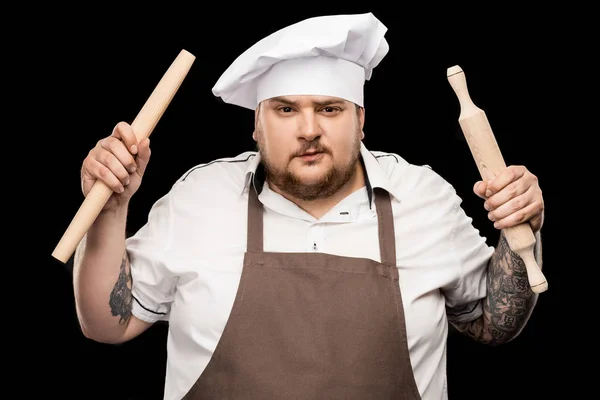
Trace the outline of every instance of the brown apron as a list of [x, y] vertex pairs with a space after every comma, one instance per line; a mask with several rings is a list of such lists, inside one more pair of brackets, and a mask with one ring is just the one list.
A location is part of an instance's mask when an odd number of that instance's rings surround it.
[[375, 197], [379, 228], [381, 263], [368, 259], [313, 253], [263, 252], [263, 209], [256, 192], [251, 185], [248, 208], [248, 240], [238, 292], [227, 324], [209, 363], [183, 400], [274, 399], [361, 399], [420, 399], [409, 357], [404, 315], [396, 263], [394, 225], [389, 194], [379, 188]]

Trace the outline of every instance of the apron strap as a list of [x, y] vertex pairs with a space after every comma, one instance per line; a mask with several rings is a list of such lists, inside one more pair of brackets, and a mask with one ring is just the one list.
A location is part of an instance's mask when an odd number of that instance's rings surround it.
[[263, 208], [258, 198], [258, 194], [254, 185], [250, 184], [249, 189], [248, 210], [247, 243], [247, 251], [255, 253], [263, 253]]
[[[385, 265], [392, 266], [396, 266], [396, 255], [395, 240], [394, 221], [389, 192], [379, 188], [375, 188], [375, 201], [378, 218], [378, 226], [380, 250], [381, 263]], [[258, 198], [258, 194], [253, 184], [249, 188], [248, 211], [247, 242], [247, 250], [250, 252], [259, 253], [263, 252], [263, 207]]]
[[381, 258], [381, 263], [388, 266], [396, 266], [396, 251], [395, 238], [394, 221], [390, 195], [387, 191], [381, 188], [374, 188], [376, 209], [378, 217], [379, 239]]

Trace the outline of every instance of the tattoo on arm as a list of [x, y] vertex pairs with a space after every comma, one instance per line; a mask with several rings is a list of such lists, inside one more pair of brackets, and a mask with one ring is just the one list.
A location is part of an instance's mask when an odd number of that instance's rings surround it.
[[530, 289], [525, 265], [520, 256], [511, 250], [505, 236], [501, 234], [498, 246], [491, 259], [488, 266], [487, 289], [487, 296], [484, 302], [484, 308], [482, 317], [475, 321], [455, 325], [458, 330], [475, 339], [493, 345], [504, 343], [514, 339], [520, 332], [528, 321], [537, 299], [537, 295]]
[[129, 270], [129, 260], [125, 251], [121, 264], [119, 276], [110, 296], [109, 303], [113, 317], [118, 315], [120, 324], [126, 324], [129, 320], [131, 316], [132, 302], [131, 284], [132, 280]]

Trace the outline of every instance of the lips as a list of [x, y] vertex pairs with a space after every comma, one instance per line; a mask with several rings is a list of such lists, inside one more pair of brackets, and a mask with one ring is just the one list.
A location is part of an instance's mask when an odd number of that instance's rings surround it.
[[314, 162], [321, 159], [322, 157], [325, 153], [323, 152], [306, 152], [297, 157], [306, 162]]
[[300, 154], [300, 157], [306, 156], [310, 156], [320, 154], [323, 152], [321, 151], [310, 151], [308, 152], [307, 152]]

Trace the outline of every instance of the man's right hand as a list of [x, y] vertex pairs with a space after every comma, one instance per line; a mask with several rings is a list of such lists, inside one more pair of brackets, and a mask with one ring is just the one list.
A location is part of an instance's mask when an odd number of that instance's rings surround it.
[[96, 180], [100, 180], [113, 190], [113, 194], [104, 206], [104, 210], [115, 209], [127, 203], [140, 186], [143, 175], [149, 161], [150, 156], [149, 139], [145, 138], [138, 143], [131, 125], [121, 121], [115, 127], [111, 135], [100, 140], [84, 160], [81, 172], [81, 181], [83, 194], [87, 197]]

